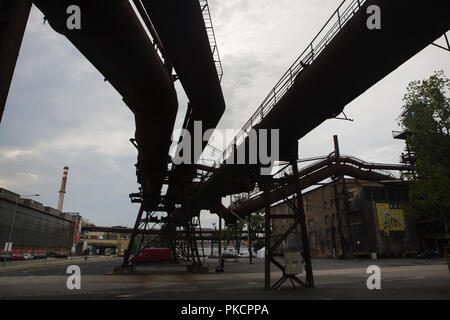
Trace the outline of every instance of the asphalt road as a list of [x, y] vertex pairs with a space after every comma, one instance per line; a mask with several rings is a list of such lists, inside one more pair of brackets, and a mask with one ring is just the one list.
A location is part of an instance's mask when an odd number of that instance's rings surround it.
[[[160, 265], [145, 267], [139, 267], [135, 275], [113, 275], [109, 274], [114, 266], [120, 265], [121, 259], [109, 259], [90, 261], [67, 261], [62, 265], [49, 265], [44, 267], [5, 271], [0, 269], [0, 299], [182, 299], [215, 299], [219, 300], [278, 299], [288, 300], [299, 299], [450, 299], [450, 279], [448, 267], [443, 260], [421, 260], [407, 259], [346, 261], [326, 260], [313, 260], [316, 287], [312, 289], [293, 289], [288, 280], [280, 291], [267, 291], [263, 289], [264, 282], [263, 261], [258, 259], [251, 266], [245, 258], [238, 263], [230, 262], [225, 265], [225, 273], [189, 274], [184, 266]], [[366, 284], [368, 276], [366, 268], [373, 263], [381, 267], [381, 290], [368, 290]], [[69, 264], [79, 265], [81, 272], [81, 290], [68, 290], [66, 283], [69, 276], [66, 271]], [[272, 273], [272, 284], [282, 275], [273, 266]], [[216, 265], [218, 261], [210, 261], [211, 268]]]

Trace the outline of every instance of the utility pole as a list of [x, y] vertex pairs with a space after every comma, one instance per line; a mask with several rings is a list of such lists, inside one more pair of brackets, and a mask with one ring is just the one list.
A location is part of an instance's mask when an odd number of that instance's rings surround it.
[[[344, 176], [335, 176], [335, 182], [333, 186], [336, 200], [336, 213], [338, 221], [341, 241], [342, 251], [343, 256], [346, 257], [347, 251], [353, 258], [353, 247], [351, 231], [346, 198], [346, 185]], [[337, 134], [333, 136], [334, 147], [335, 151], [334, 152], [336, 159], [340, 158], [340, 153], [338, 137]], [[341, 191], [339, 194], [338, 187], [339, 182], [341, 182]], [[341, 204], [341, 199], [342, 201], [342, 207]]]
[[247, 229], [248, 233], [248, 242], [249, 260], [249, 264], [252, 264], [252, 252], [251, 235], [251, 214], [250, 212], [248, 219]]

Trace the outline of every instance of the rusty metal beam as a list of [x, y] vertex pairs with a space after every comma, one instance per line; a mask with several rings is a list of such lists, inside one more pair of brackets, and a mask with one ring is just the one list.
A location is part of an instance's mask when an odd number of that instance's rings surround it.
[[[378, 181], [385, 180], [392, 180], [391, 177], [370, 171], [364, 171], [352, 166], [341, 164], [336, 164], [334, 165], [321, 168], [323, 169], [318, 170], [311, 174], [299, 179], [298, 186], [302, 189], [304, 189], [334, 175], [341, 174], [350, 176], [364, 180]], [[243, 217], [251, 213], [263, 208], [272, 203], [278, 202], [283, 199], [283, 196], [276, 190], [269, 192], [268, 196], [261, 195], [244, 203], [239, 207], [233, 210], [238, 216]], [[282, 192], [285, 196], [293, 195], [296, 191], [296, 184], [291, 183], [285, 185], [280, 188]]]

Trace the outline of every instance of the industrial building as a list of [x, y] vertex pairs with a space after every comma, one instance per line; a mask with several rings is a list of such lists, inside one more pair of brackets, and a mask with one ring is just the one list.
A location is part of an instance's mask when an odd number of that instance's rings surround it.
[[[223, 72], [207, 0], [161, 1], [98, 1], [75, 1], [78, 10], [88, 17], [86, 27], [73, 29], [67, 25], [67, 9], [75, 3], [71, 0], [50, 1], [46, 0], [20, 1], [0, 0], [5, 15], [1, 26], [0, 49], [0, 68], [6, 74], [0, 81], [0, 120], [2, 114], [32, 3], [40, 10], [51, 28], [71, 42], [97, 69], [118, 93], [135, 118], [136, 130], [130, 141], [137, 150], [136, 172], [138, 187], [130, 196], [131, 202], [141, 204], [119, 272], [134, 272], [129, 262], [144, 251], [131, 254], [134, 247], [145, 249], [154, 244], [153, 237], [144, 238], [159, 223], [158, 237], [169, 243], [173, 253], [185, 247], [194, 267], [202, 267], [197, 245], [196, 224], [202, 210], [206, 210], [232, 223], [259, 210], [265, 210], [265, 288], [271, 288], [270, 265], [273, 264], [285, 273], [285, 268], [273, 259], [273, 254], [283, 241], [289, 241], [289, 234], [298, 226], [301, 231], [302, 252], [305, 262], [305, 281], [292, 278], [304, 287], [315, 287], [310, 256], [310, 243], [315, 255], [345, 254], [350, 251], [396, 254], [414, 250], [414, 234], [400, 209], [405, 200], [393, 184], [343, 188], [346, 176], [376, 182], [395, 179], [375, 171], [384, 169], [399, 171], [410, 170], [404, 165], [369, 164], [347, 157], [340, 157], [337, 147], [333, 157], [326, 158], [310, 167], [299, 169], [299, 141], [328, 119], [339, 119], [347, 105], [449, 30], [448, 1], [439, 1], [428, 6], [411, 1], [365, 0], [343, 1], [257, 108], [227, 148], [220, 153], [211, 166], [197, 164], [211, 137], [203, 140], [199, 150], [186, 142], [190, 136], [198, 136], [194, 123], [202, 121], [201, 137], [207, 131], [216, 128], [226, 109], [221, 83]], [[283, 163], [284, 176], [261, 174], [266, 164], [260, 159], [253, 164], [246, 152], [253, 130], [278, 130], [279, 143], [260, 140], [259, 149], [279, 145], [276, 161]], [[179, 150], [192, 150], [186, 162], [180, 163], [168, 156], [178, 114], [177, 80], [182, 87], [189, 101], [182, 125], [184, 132]], [[279, 209], [285, 213], [292, 208], [291, 225], [272, 243], [271, 225], [281, 224], [284, 217], [276, 214], [273, 204], [296, 196], [300, 205], [288, 200], [290, 208]], [[302, 197], [303, 191], [329, 178], [341, 184], [342, 192], [326, 194], [316, 200], [310, 192]], [[231, 211], [222, 204], [223, 197], [241, 193], [253, 193], [257, 186], [260, 193]], [[367, 12], [374, 7], [383, 7], [383, 28], [368, 28]], [[242, 165], [237, 165], [241, 153], [246, 158]], [[305, 213], [301, 204], [305, 204], [311, 210]], [[65, 230], [58, 230], [57, 238], [63, 236]], [[314, 212], [314, 206], [321, 207], [323, 212]], [[337, 211], [333, 218], [333, 199]], [[45, 213], [45, 209], [33, 208], [37, 212]], [[64, 181], [59, 195], [64, 195]], [[337, 222], [339, 238], [334, 227]], [[156, 219], [163, 214], [164, 220]]]
[[[359, 256], [369, 256], [376, 252], [378, 257], [396, 257], [409, 256], [421, 250], [416, 221], [406, 216], [401, 208], [408, 200], [408, 190], [407, 185], [389, 182], [372, 182], [353, 179], [345, 179], [346, 190], [345, 197], [336, 195], [335, 182], [328, 183], [303, 194], [303, 202], [312, 257], [338, 257], [343, 255], [343, 246], [340, 235], [348, 244], [350, 253]], [[293, 232], [279, 249], [285, 251], [293, 251], [300, 250], [301, 238], [299, 232]], [[275, 219], [273, 223], [273, 235], [284, 233], [286, 229], [291, 223], [291, 219]], [[292, 209], [284, 202], [271, 207], [272, 214], [293, 214]], [[345, 203], [339, 211], [338, 201], [342, 202], [345, 198]], [[342, 181], [337, 187], [342, 189]]]
[[72, 248], [77, 241], [78, 235], [79, 223], [81, 219], [80, 215], [68, 214], [44, 205], [31, 199], [21, 198], [20, 195], [0, 187], [0, 241], [2, 252], [3, 252], [11, 234], [12, 249], [10, 253], [47, 253], [51, 252], [60, 253], [70, 253]]
[[111, 254], [116, 255], [123, 256], [124, 252], [127, 248], [130, 240], [130, 234], [128, 233], [104, 232], [102, 231], [83, 231], [81, 235], [80, 244], [78, 247], [79, 252], [88, 255], [107, 255]]

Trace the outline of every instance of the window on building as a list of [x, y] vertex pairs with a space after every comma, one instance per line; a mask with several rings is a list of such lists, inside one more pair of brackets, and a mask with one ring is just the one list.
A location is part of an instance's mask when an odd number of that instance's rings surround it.
[[364, 193], [365, 195], [365, 199], [367, 200], [371, 200], [371, 193], [369, 189], [365, 189]]
[[325, 225], [328, 225], [329, 223], [329, 217], [327, 214], [325, 217]]
[[308, 223], [309, 228], [313, 228], [314, 226], [314, 219], [310, 219], [309, 218]]
[[402, 191], [401, 192], [401, 201], [403, 202], [407, 202], [408, 200], [408, 192], [404, 190]]
[[347, 201], [347, 208], [350, 209], [354, 209], [354, 202], [352, 200], [348, 200], [350, 201]]
[[373, 200], [376, 201], [386, 201], [385, 193], [383, 189], [375, 189], [372, 191], [373, 195]]
[[332, 249], [332, 241], [331, 240], [327, 240], [327, 247], [328, 249]]
[[315, 249], [316, 247], [315, 233], [314, 232], [310, 232], [309, 235], [310, 245], [311, 249]]

